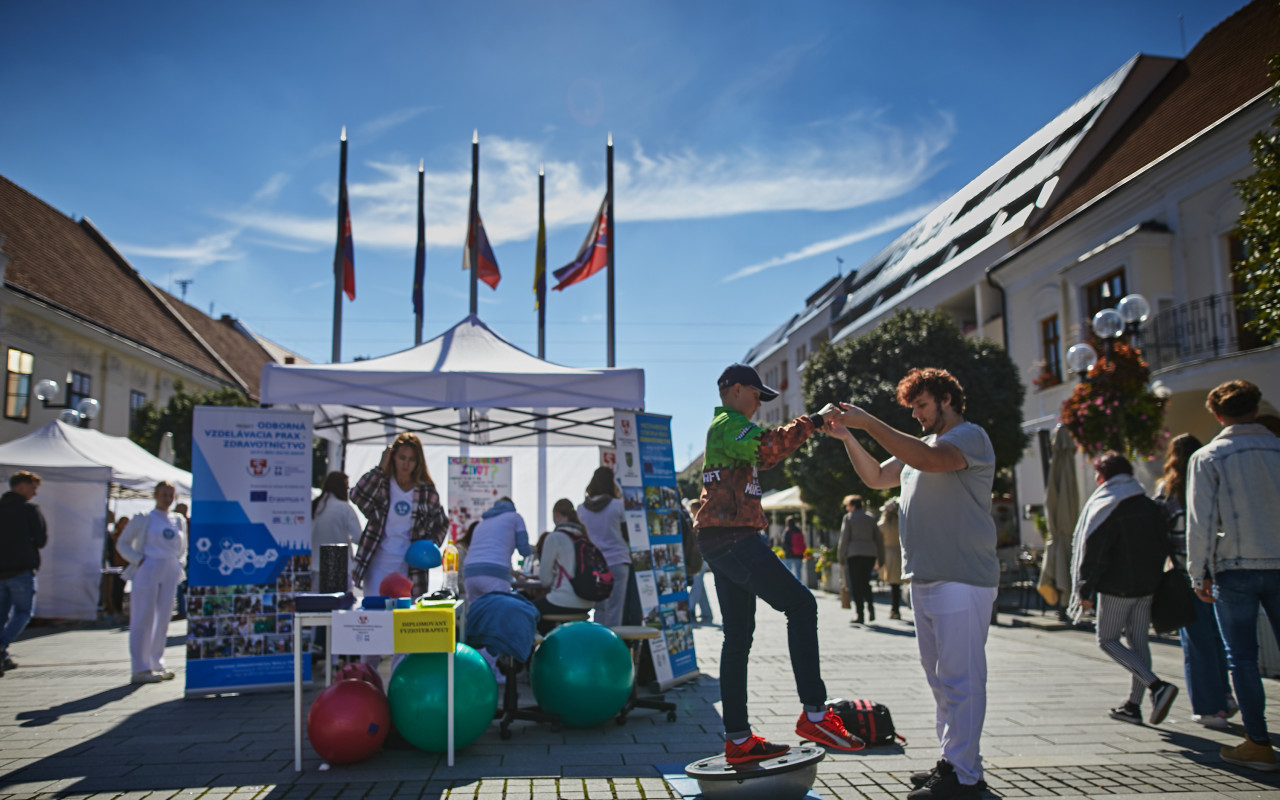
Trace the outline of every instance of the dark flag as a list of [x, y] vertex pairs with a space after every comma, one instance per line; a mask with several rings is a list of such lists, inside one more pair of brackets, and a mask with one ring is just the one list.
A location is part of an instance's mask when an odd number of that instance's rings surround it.
[[354, 268], [354, 247], [346, 181], [346, 141], [344, 136], [342, 144], [341, 170], [338, 207], [338, 216], [340, 233], [335, 252], [334, 276], [341, 276], [341, 284], [344, 292], [349, 300], [354, 300], [356, 295]]
[[610, 235], [609, 204], [609, 197], [607, 193], [605, 198], [581, 247], [573, 262], [555, 271], [554, 276], [558, 283], [553, 288], [558, 291], [587, 279], [608, 265], [608, 247]]
[[424, 281], [426, 250], [424, 204], [424, 169], [423, 164], [420, 160], [418, 190], [418, 212], [417, 245], [415, 260], [413, 288], [413, 307], [416, 319], [420, 321], [424, 313], [423, 286]]

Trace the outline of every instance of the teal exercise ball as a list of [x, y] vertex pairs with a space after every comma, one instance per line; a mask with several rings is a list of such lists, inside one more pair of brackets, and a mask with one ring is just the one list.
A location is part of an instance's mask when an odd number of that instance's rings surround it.
[[[447, 653], [418, 653], [406, 656], [395, 669], [388, 687], [387, 695], [393, 726], [411, 745], [428, 752], [444, 753], [447, 749]], [[455, 652], [454, 725], [455, 751], [464, 748], [480, 736], [493, 720], [498, 702], [498, 690], [495, 677], [483, 656], [466, 644], [458, 643]]]
[[611, 629], [593, 622], [579, 621], [560, 625], [550, 632], [535, 652], [530, 667], [530, 678], [534, 695], [542, 709], [559, 714], [564, 725], [579, 728], [594, 726], [616, 715], [628, 701], [634, 680], [634, 668], [628, 647]]

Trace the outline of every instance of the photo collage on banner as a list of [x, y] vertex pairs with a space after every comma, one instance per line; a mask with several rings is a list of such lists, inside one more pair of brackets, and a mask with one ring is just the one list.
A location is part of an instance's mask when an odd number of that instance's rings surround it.
[[490, 509], [497, 499], [512, 494], [512, 481], [511, 456], [499, 457], [448, 457], [448, 486], [447, 511], [450, 521], [449, 541], [456, 541], [464, 535], [470, 525], [480, 520], [484, 512]]
[[[195, 409], [192, 450], [193, 487], [187, 575], [188, 582], [187, 693], [193, 695], [293, 685], [292, 631], [295, 593], [313, 591], [310, 548], [312, 453], [312, 426], [310, 413], [288, 410], [199, 406]], [[310, 680], [311, 658], [303, 659], [304, 679]], [[310, 649], [310, 636], [304, 636], [304, 648]]]
[[632, 555], [632, 566], [638, 586], [644, 624], [660, 630], [661, 637], [650, 642], [656, 680], [664, 685], [697, 669], [680, 526], [679, 503], [669, 417], [620, 411], [615, 413], [616, 475], [622, 490]]

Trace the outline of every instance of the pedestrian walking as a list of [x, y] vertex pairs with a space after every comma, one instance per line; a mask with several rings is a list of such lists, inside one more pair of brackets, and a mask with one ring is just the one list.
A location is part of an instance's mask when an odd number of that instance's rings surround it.
[[1199, 599], [1214, 604], [1216, 618], [1222, 634], [1246, 737], [1240, 745], [1220, 749], [1220, 757], [1228, 763], [1264, 771], [1278, 769], [1265, 718], [1265, 695], [1258, 667], [1258, 608], [1264, 609], [1273, 632], [1280, 640], [1280, 537], [1276, 536], [1276, 522], [1280, 517], [1280, 439], [1255, 420], [1261, 398], [1259, 387], [1245, 380], [1233, 380], [1215, 387], [1208, 395], [1206, 405], [1223, 429], [1190, 458], [1188, 470], [1187, 569]]
[[17, 471], [9, 478], [10, 490], [0, 497], [0, 675], [19, 666], [9, 655], [9, 647], [21, 634], [35, 611], [37, 588], [37, 573], [41, 565], [40, 550], [48, 543], [47, 526], [40, 508], [32, 502], [37, 493], [42, 478], [28, 471]]

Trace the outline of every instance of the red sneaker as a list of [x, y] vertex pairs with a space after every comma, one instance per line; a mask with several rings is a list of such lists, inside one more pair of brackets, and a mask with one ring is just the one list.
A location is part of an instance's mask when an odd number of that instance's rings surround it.
[[760, 737], [753, 735], [740, 745], [729, 740], [725, 741], [725, 757], [728, 764], [733, 765], [746, 764], [769, 759], [789, 752], [790, 746], [771, 743]]
[[833, 749], [848, 751], [856, 751], [865, 748], [865, 742], [848, 732], [839, 716], [832, 709], [827, 709], [824, 718], [818, 722], [810, 722], [806, 712], [801, 713], [795, 731], [798, 736]]

